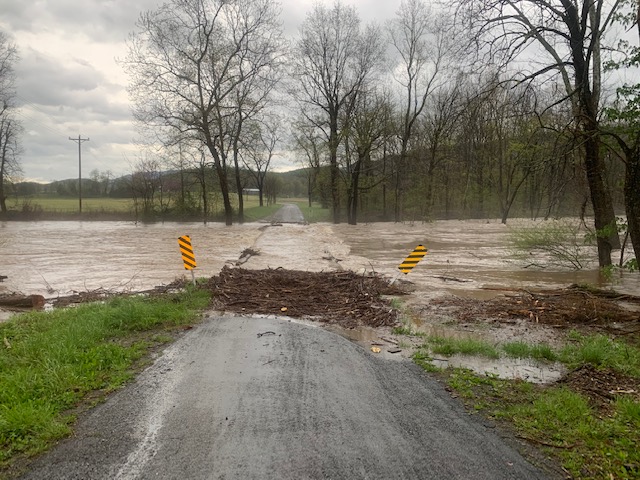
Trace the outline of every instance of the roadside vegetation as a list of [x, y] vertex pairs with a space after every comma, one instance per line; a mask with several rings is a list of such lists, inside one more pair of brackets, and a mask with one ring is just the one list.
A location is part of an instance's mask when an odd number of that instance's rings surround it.
[[21, 314], [0, 325], [0, 463], [0, 478], [16, 460], [42, 452], [62, 437], [69, 435], [77, 414], [103, 399], [108, 393], [121, 387], [147, 362], [150, 352], [173, 340], [181, 331], [199, 321], [201, 311], [210, 303], [208, 291], [192, 288], [183, 291], [156, 296], [133, 296], [114, 298], [98, 303], [85, 304], [72, 308]]
[[[517, 227], [510, 229], [510, 240], [513, 250], [513, 256], [523, 264], [524, 268], [546, 268], [550, 265], [578, 270], [592, 267], [592, 251], [599, 233], [589, 228], [577, 219], [546, 220], [525, 228]], [[634, 272], [638, 270], [637, 261], [633, 256], [633, 252], [629, 247], [628, 224], [624, 218], [618, 217], [616, 227], [618, 233], [622, 234], [622, 247], [615, 262], [602, 270], [605, 275], [610, 275], [616, 269], [623, 269]]]
[[[546, 344], [530, 344], [519, 341], [496, 345], [484, 341], [423, 336], [424, 342], [414, 355], [414, 361], [427, 370], [434, 373], [472, 410], [491, 418], [514, 432], [515, 436], [541, 448], [544, 453], [560, 463], [564, 472], [573, 478], [621, 479], [640, 478], [640, 393], [637, 388], [640, 381], [640, 348], [625, 341], [600, 334], [583, 334], [572, 330], [565, 345], [555, 349]], [[434, 355], [447, 356], [456, 354], [483, 356], [491, 358], [509, 357], [530, 358], [544, 362], [562, 362], [570, 371], [562, 381], [548, 385], [536, 385], [520, 379], [510, 380], [500, 378], [492, 374], [481, 375], [464, 368], [437, 369], [432, 362]]]

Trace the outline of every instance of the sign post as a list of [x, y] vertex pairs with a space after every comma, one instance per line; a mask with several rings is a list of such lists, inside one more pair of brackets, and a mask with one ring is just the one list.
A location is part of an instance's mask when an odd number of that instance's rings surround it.
[[407, 274], [415, 267], [418, 263], [428, 252], [427, 248], [422, 245], [418, 245], [412, 252], [398, 267], [402, 273]]
[[[422, 245], [418, 245], [409, 255], [398, 267], [400, 271], [406, 275], [413, 269], [424, 256], [428, 253], [428, 249]], [[400, 275], [399, 273], [391, 282], [391, 284], [395, 283], [395, 282]]]
[[192, 280], [194, 287], [196, 284], [194, 270], [197, 266], [190, 238], [187, 234], [178, 238], [178, 242], [182, 257], [184, 268], [191, 271]]

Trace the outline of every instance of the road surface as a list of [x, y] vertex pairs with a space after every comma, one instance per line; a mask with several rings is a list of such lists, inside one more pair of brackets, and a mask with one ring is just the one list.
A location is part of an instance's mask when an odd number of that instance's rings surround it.
[[293, 204], [284, 204], [281, 208], [272, 215], [270, 219], [272, 222], [283, 223], [305, 223], [304, 217], [300, 209], [297, 205]]
[[221, 317], [212, 315], [172, 345], [137, 380], [91, 411], [78, 425], [76, 434], [36, 461], [24, 479], [228, 479], [537, 479], [546, 477], [501, 440], [494, 430], [467, 412], [435, 381], [410, 361], [374, 353], [327, 330], [281, 318]]

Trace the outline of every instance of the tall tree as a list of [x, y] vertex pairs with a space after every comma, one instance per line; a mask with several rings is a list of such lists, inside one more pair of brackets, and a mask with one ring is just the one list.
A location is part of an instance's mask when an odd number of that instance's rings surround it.
[[333, 218], [334, 223], [340, 223], [340, 200], [338, 184], [339, 176], [338, 151], [343, 138], [340, 123], [342, 117], [352, 110], [358, 96], [379, 67], [384, 54], [380, 31], [372, 26], [361, 29], [359, 16], [353, 7], [345, 6], [338, 1], [331, 8], [317, 3], [303, 22], [294, 54], [294, 74], [301, 89], [294, 94], [303, 105], [303, 111], [310, 109], [307, 115], [307, 120], [322, 127], [328, 140], [330, 177]]
[[259, 205], [263, 207], [264, 201], [265, 180], [275, 153], [276, 146], [281, 140], [281, 132], [282, 124], [280, 118], [274, 115], [269, 118], [265, 118], [260, 121], [253, 121], [249, 131], [250, 135], [248, 135], [244, 145], [242, 160], [244, 164], [254, 179], [259, 192]]
[[10, 109], [6, 109], [0, 116], [0, 213], [7, 213], [7, 207], [6, 203], [7, 195], [7, 186], [15, 176], [21, 173], [21, 168], [19, 162], [19, 156], [21, 148], [19, 141], [19, 136], [22, 130], [21, 126], [10, 114]]
[[[627, 219], [627, 230], [633, 246], [636, 260], [640, 262], [640, 82], [626, 83], [617, 90], [617, 100], [614, 105], [607, 109], [608, 118], [613, 123], [605, 126], [605, 134], [613, 137], [618, 144], [625, 167], [624, 194], [625, 202], [625, 211]], [[629, 39], [620, 41], [619, 49], [623, 54], [623, 59], [609, 63], [608, 68], [613, 69], [637, 69], [640, 65], [640, 3], [636, 0], [627, 0], [622, 2], [624, 9], [617, 18], [625, 27], [635, 27], [635, 40]]]
[[12, 177], [20, 172], [19, 156], [20, 150], [19, 138], [21, 131], [21, 126], [14, 116], [16, 94], [14, 86], [15, 78], [14, 66], [18, 59], [17, 49], [10, 39], [4, 32], [0, 32], [0, 213], [7, 213], [6, 199], [7, 195], [7, 185]]
[[237, 100], [239, 93], [256, 78], [269, 76], [281, 54], [282, 31], [278, 16], [279, 10], [274, 0], [170, 0], [155, 11], [143, 13], [137, 23], [137, 30], [129, 37], [127, 58], [122, 62], [131, 79], [129, 91], [134, 104], [134, 115], [142, 124], [173, 130], [175, 137], [193, 138], [205, 145], [212, 158], [219, 181], [223, 200], [226, 225], [233, 223], [233, 211], [230, 199], [227, 171], [230, 153], [239, 130], [233, 127], [233, 116], [238, 110]]
[[350, 119], [346, 140], [347, 150], [345, 157], [346, 163], [344, 170], [347, 177], [347, 215], [349, 224], [356, 225], [360, 194], [362, 189], [361, 178], [363, 173], [368, 173], [372, 167], [372, 156], [383, 144], [389, 129], [389, 119], [391, 115], [391, 107], [388, 95], [374, 90], [360, 95]]
[[447, 55], [452, 52], [451, 37], [447, 32], [441, 18], [422, 0], [403, 0], [394, 20], [388, 26], [392, 44], [398, 54], [399, 63], [395, 77], [403, 91], [399, 124], [400, 156], [397, 168], [395, 221], [401, 221], [402, 208], [404, 168], [406, 164], [412, 137], [416, 123], [427, 105], [427, 101], [436, 89], [443, 84]]
[[425, 183], [425, 196], [424, 203], [427, 218], [431, 218], [431, 208], [433, 203], [435, 183], [436, 168], [443, 164], [447, 158], [452, 142], [452, 137], [459, 119], [462, 113], [461, 98], [461, 84], [459, 77], [447, 87], [441, 89], [432, 97], [423, 122], [423, 137], [425, 145], [426, 155], [424, 161]]
[[307, 189], [308, 207], [312, 207], [313, 196], [323, 159], [325, 155], [326, 144], [323, 140], [323, 136], [319, 128], [315, 127], [315, 121], [312, 125], [305, 119], [292, 123], [293, 149], [302, 153], [305, 159], [302, 163], [304, 168], [308, 170], [307, 183]]
[[473, 32], [471, 37], [479, 51], [490, 56], [491, 62], [520, 60], [524, 62], [521, 70], [531, 69], [519, 80], [526, 81], [551, 75], [559, 75], [564, 89], [564, 99], [572, 105], [576, 133], [584, 149], [584, 162], [594, 216], [595, 229], [599, 232], [597, 238], [599, 265], [604, 266], [611, 265], [611, 251], [620, 246], [616, 228], [616, 220], [611, 194], [606, 182], [605, 164], [600, 152], [601, 146], [599, 120], [602, 79], [601, 41], [610, 27], [620, 5], [620, 1], [608, 2], [601, 0], [459, 0], [460, 16]]

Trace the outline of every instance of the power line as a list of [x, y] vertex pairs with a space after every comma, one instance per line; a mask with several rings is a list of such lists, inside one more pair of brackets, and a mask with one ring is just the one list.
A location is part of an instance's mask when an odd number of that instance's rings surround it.
[[79, 134], [77, 139], [69, 137], [69, 141], [70, 140], [78, 143], [78, 154], [79, 176], [79, 183], [78, 187], [79, 197], [79, 213], [82, 214], [82, 195], [81, 178], [82, 180], [81, 171], [81, 146], [83, 142], [91, 140], [89, 138], [83, 139]]

